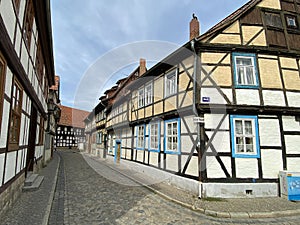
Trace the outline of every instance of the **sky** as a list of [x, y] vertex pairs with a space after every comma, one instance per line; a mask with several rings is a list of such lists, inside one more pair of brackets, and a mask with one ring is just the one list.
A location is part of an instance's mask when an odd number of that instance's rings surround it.
[[63, 105], [90, 111], [98, 104], [100, 96], [118, 80], [127, 76], [137, 67], [140, 58], [145, 58], [147, 62], [147, 69], [151, 68], [156, 63], [175, 50], [189, 41], [189, 23], [194, 12], [200, 22], [200, 30], [201, 34], [246, 3], [249, 0], [84, 0], [51, 0], [52, 26], [54, 53], [55, 69], [56, 75], [60, 75], [60, 98]]

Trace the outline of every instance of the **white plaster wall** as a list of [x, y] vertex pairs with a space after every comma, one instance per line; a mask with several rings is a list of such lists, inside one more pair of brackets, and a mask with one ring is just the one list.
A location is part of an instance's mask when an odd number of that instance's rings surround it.
[[300, 154], [300, 136], [298, 135], [285, 135], [286, 151], [287, 154]]
[[258, 170], [258, 166], [257, 159], [255, 158], [237, 158], [235, 159], [236, 169], [236, 177], [239, 178], [257, 178], [259, 177]]
[[[207, 166], [207, 174], [208, 178], [226, 178], [226, 176], [219, 163], [216, 158], [217, 157], [210, 156], [208, 157], [207, 158], [206, 164]], [[232, 175], [231, 162], [231, 158], [229, 157], [220, 157], [226, 168], [229, 174]]]
[[280, 150], [264, 149], [262, 150], [261, 151], [261, 156], [262, 164], [263, 178], [267, 179], [268, 178], [278, 178], [279, 171], [283, 170], [282, 153], [282, 151]]
[[18, 25], [16, 29], [16, 34], [15, 47], [15, 51], [17, 54], [20, 59], [21, 50], [20, 52], [21, 47], [21, 43], [22, 39], [20, 27]]
[[284, 116], [282, 117], [283, 123], [283, 127], [284, 131], [300, 131], [300, 123], [295, 120], [295, 116]]
[[4, 99], [3, 109], [2, 120], [1, 129], [0, 144], [0, 148], [2, 148], [6, 147], [7, 137], [9, 126], [9, 116], [10, 104], [5, 100]]
[[300, 172], [300, 158], [287, 158], [287, 170], [293, 172]]
[[289, 106], [292, 107], [300, 107], [300, 93], [292, 92], [286, 92], [287, 97]]
[[23, 40], [22, 49], [21, 58], [21, 62], [26, 74], [28, 73], [28, 62], [29, 58], [25, 42]]
[[0, 188], [2, 185], [3, 178], [4, 166], [5, 154], [0, 154]]
[[[188, 127], [190, 132], [196, 132], [197, 128], [194, 122], [193, 121], [193, 117], [195, 116], [185, 116], [184, 118], [187, 125], [187, 127], [185, 124], [181, 118], [180, 122], [181, 128], [181, 133], [188, 133], [188, 129], [186, 128]], [[164, 134], [164, 123], [162, 123], [161, 130], [162, 130], [162, 134]]]
[[21, 121], [20, 132], [19, 145], [22, 146], [24, 145], [24, 136], [25, 124], [26, 120], [25, 122], [25, 117], [23, 113], [22, 113], [21, 117]]
[[20, 26], [23, 26], [23, 23], [22, 23], [25, 12], [26, 2], [28, 1], [20, 1], [19, 12], [19, 19], [21, 22]]
[[136, 160], [140, 162], [143, 162], [144, 156], [144, 151], [142, 150], [138, 150], [136, 151], [137, 153], [137, 159]]
[[25, 150], [24, 148], [24, 153], [23, 157], [24, 155], [23, 160], [23, 168], [27, 167], [26, 166], [27, 154], [27, 150], [28, 152], [27, 148]]
[[22, 160], [22, 158], [23, 150], [19, 150], [18, 152], [17, 163], [16, 167], [17, 169], [16, 174], [18, 174], [21, 170], [22, 164], [21, 166]]
[[168, 154], [166, 156], [166, 169], [177, 172], [178, 170], [178, 155], [174, 155]]
[[260, 145], [263, 146], [281, 146], [281, 137], [280, 132], [279, 121], [276, 119], [259, 119], [258, 124], [259, 122], [259, 127]]
[[[230, 135], [229, 131], [218, 131], [215, 136], [212, 142], [212, 144], [218, 153], [219, 152], [227, 152], [227, 153], [231, 152], [230, 141]], [[206, 131], [207, 136], [208, 136], [210, 140], [214, 132], [210, 131]], [[208, 149], [208, 152], [213, 152], [210, 146]]]
[[[204, 115], [205, 125], [205, 129], [216, 129], [219, 124], [220, 123], [223, 116], [223, 114], [206, 114]], [[221, 124], [220, 129], [225, 129], [229, 130], [229, 116], [227, 115], [223, 123]]]
[[[184, 153], [190, 153], [194, 143], [192, 141], [190, 137], [186, 135], [181, 135], [181, 152]], [[195, 141], [196, 139], [196, 135], [193, 135], [194, 139]], [[163, 142], [161, 142], [161, 146], [163, 149], [164, 145], [163, 147]]]
[[150, 152], [150, 160], [149, 161], [150, 165], [157, 166], [158, 166], [158, 154], [160, 153], [154, 152]]
[[260, 105], [259, 93], [258, 90], [244, 89], [236, 89], [236, 98], [237, 104], [244, 105]]
[[12, 81], [13, 75], [10, 69], [9, 68], [8, 66], [7, 69], [6, 75], [5, 90], [5, 94], [9, 97], [11, 97]]
[[[230, 198], [244, 198], [265, 197], [277, 197], [278, 195], [278, 184], [276, 183], [203, 183], [202, 185], [203, 189], [204, 197], [209, 197]], [[252, 190], [252, 195], [248, 195], [246, 194], [246, 190]]]
[[13, 40], [14, 35], [14, 31], [16, 20], [15, 14], [14, 12], [14, 8], [12, 2], [12, 1], [7, 0], [5, 1], [1, 1], [0, 6], [0, 13], [3, 20], [6, 28], [11, 40]]
[[[186, 174], [194, 176], [198, 176], [199, 175], [198, 168], [198, 157], [193, 156], [190, 161], [186, 171]], [[189, 156], [182, 155], [181, 157], [182, 162], [181, 167], [181, 169], [182, 171], [187, 161], [188, 157]]]
[[145, 163], [148, 163], [148, 151], [145, 150], [145, 158], [144, 159]]
[[[208, 104], [224, 104], [224, 105], [228, 104], [226, 100], [225, 99], [216, 88], [201, 88], [201, 103]], [[222, 90], [227, 97], [228, 99], [232, 101], [232, 90], [230, 89], [222, 89]], [[210, 98], [210, 102], [203, 102], [202, 96], [203, 97], [208, 97]]]
[[284, 93], [281, 91], [263, 90], [263, 95], [264, 105], [273, 106], [285, 106]]
[[18, 152], [14, 151], [16, 152], [8, 152], [7, 155], [6, 166], [5, 170], [4, 183], [6, 183], [15, 176], [16, 160], [16, 153]]

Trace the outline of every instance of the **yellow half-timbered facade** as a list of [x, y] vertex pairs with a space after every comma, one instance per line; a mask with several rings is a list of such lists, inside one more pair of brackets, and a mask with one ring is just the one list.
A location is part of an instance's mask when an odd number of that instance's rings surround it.
[[[114, 86], [107, 94], [114, 93], [113, 95], [100, 98], [101, 109], [99, 113], [105, 114], [105, 120], [98, 120], [97, 125], [103, 134], [104, 145], [99, 146], [106, 154], [114, 156], [118, 160], [129, 160], [199, 182], [199, 197], [245, 197], [278, 196], [279, 171], [300, 171], [300, 62], [300, 2], [296, 0], [252, 0], [201, 35], [193, 36], [190, 41], [144, 73], [125, 85]], [[105, 103], [106, 98], [112, 99], [110, 103]], [[190, 22], [195, 24], [196, 17]]]

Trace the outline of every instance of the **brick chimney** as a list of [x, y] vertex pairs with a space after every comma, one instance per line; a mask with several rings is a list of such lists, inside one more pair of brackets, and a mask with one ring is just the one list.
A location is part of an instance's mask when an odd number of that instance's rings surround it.
[[146, 60], [142, 58], [140, 60], [139, 72], [139, 76], [142, 76], [146, 71]]
[[198, 20], [194, 13], [193, 12], [193, 17], [190, 23], [190, 40], [191, 40], [199, 36], [200, 32], [200, 25]]

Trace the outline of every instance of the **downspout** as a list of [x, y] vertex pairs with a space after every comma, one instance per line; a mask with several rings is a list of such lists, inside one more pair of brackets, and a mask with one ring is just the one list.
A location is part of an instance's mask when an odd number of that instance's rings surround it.
[[196, 124], [197, 132], [197, 136], [196, 140], [197, 144], [196, 145], [196, 149], [198, 153], [198, 164], [199, 188], [199, 192], [198, 194], [199, 198], [202, 198], [202, 189], [203, 191], [202, 184], [202, 167], [201, 163], [202, 157], [202, 150], [203, 146], [204, 134], [204, 120], [203, 115], [200, 115], [200, 118], [199, 116], [197, 108], [197, 103], [200, 102], [199, 94], [200, 90], [199, 87], [198, 82], [200, 82], [200, 78], [198, 81], [197, 76], [201, 77], [198, 71], [198, 56], [195, 48], [195, 44], [196, 42], [194, 38], [191, 42], [191, 49], [193, 50], [194, 60], [193, 84], [193, 105], [194, 123]]

